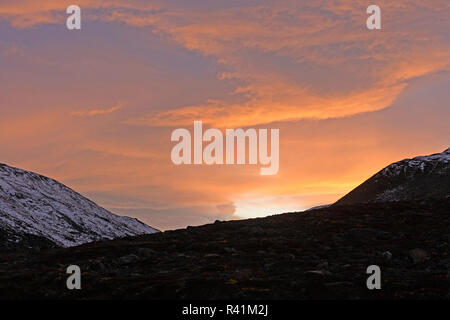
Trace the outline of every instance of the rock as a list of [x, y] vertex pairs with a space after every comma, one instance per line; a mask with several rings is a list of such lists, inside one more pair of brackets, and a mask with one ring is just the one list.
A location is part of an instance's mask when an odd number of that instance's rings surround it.
[[305, 274], [319, 275], [323, 276], [327, 275], [331, 275], [331, 272], [324, 270], [309, 270], [311, 271], [306, 271]]
[[439, 260], [439, 265], [440, 265], [450, 270], [450, 259], [444, 259], [440, 261]]
[[320, 270], [328, 269], [329, 265], [327, 261], [325, 261], [323, 262], [318, 264], [316, 267], [317, 268]]
[[130, 264], [138, 261], [139, 259], [139, 257], [137, 255], [133, 254], [128, 254], [130, 255], [123, 256], [119, 258], [119, 263], [122, 264]]
[[380, 239], [385, 240], [389, 237], [388, 236], [386, 232], [382, 232], [371, 228], [354, 228], [349, 230], [344, 234], [345, 238], [349, 240], [366, 241], [373, 239]]
[[248, 280], [252, 275], [253, 274], [252, 270], [248, 269], [242, 269], [240, 270], [235, 270], [234, 275], [236, 279], [240, 281], [244, 280]]
[[230, 253], [236, 253], [237, 251], [236, 249], [232, 248], [225, 247], [224, 250], [225, 252]]
[[264, 267], [266, 270], [270, 270], [274, 268], [275, 264], [274, 262], [272, 262], [264, 264]]
[[427, 260], [428, 258], [428, 254], [425, 250], [416, 248], [416, 249], [411, 250], [409, 251], [409, 255], [412, 259], [415, 265], [416, 264], [421, 263]]
[[139, 248], [137, 251], [137, 255], [139, 255], [141, 257], [149, 258], [153, 257], [156, 253], [155, 251], [149, 248]]
[[388, 251], [386, 251], [382, 253], [382, 255], [383, 259], [388, 260], [390, 260], [392, 257], [392, 253]]
[[265, 233], [263, 228], [255, 226], [256, 227], [252, 227], [247, 231], [251, 234], [256, 235], [260, 235]]
[[91, 269], [96, 270], [105, 270], [106, 268], [105, 266], [102, 262], [96, 261], [91, 265]]
[[328, 287], [335, 287], [348, 286], [352, 286], [353, 284], [352, 282], [346, 281], [342, 281], [340, 282], [335, 282], [325, 283], [325, 286]]

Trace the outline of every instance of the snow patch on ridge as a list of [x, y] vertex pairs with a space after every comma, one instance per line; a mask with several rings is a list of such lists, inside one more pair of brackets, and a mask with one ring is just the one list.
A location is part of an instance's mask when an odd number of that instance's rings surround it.
[[0, 164], [0, 228], [13, 234], [26, 233], [44, 237], [64, 247], [73, 246], [98, 240], [159, 232], [134, 218], [115, 215], [60, 183], [52, 179], [27, 171]]
[[413, 169], [423, 172], [427, 166], [433, 165], [433, 163], [450, 163], [450, 147], [442, 153], [433, 154], [428, 156], [420, 156], [410, 159], [406, 159], [392, 164], [388, 166], [384, 169], [380, 171], [377, 175], [388, 176], [397, 176], [401, 174], [406, 174]]

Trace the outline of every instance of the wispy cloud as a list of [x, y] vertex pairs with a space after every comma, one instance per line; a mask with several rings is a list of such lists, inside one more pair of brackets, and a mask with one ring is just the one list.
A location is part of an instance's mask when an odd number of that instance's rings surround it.
[[122, 103], [112, 107], [108, 109], [94, 109], [81, 111], [77, 111], [71, 112], [72, 116], [83, 117], [90, 117], [111, 114], [121, 109], [123, 107]]
[[[220, 64], [231, 70], [232, 77], [244, 84], [236, 87], [235, 94], [243, 96], [243, 101], [238, 103], [227, 101], [208, 101], [202, 104], [150, 113], [131, 122], [156, 126], [185, 125], [198, 118], [215, 126], [246, 126], [281, 121], [343, 117], [383, 109], [391, 105], [412, 79], [450, 68], [450, 45], [447, 34], [435, 31], [450, 29], [450, 5], [441, 1], [424, 4], [415, 1], [400, 5], [387, 1], [380, 1], [384, 16], [384, 29], [378, 33], [365, 30], [365, 7], [356, 1], [324, 1], [320, 9], [315, 5], [307, 2], [289, 1], [268, 1], [259, 6], [212, 11], [205, 14], [198, 12], [183, 13], [183, 17], [176, 12], [156, 18], [149, 18], [148, 23], [171, 35], [174, 40], [188, 49], [216, 58]], [[314, 70], [327, 69], [320, 81], [314, 81]], [[342, 87], [341, 83], [350, 84], [339, 91], [333, 88]], [[443, 19], [436, 22], [436, 14], [442, 15]], [[329, 80], [332, 73], [332, 84], [325, 85]], [[132, 17], [126, 17], [130, 21], [134, 21]], [[270, 65], [277, 60], [276, 66]]]
[[[368, 31], [365, 27], [367, 1], [325, 0], [318, 2], [306, 0], [183, 1], [179, 0], [76, 0], [82, 9], [83, 30], [71, 33], [65, 29], [65, 9], [73, 0], [1, 0], [0, 5], [1, 34], [0, 53], [0, 111], [1, 161], [54, 177], [107, 206], [121, 208], [121, 212], [143, 217], [151, 225], [173, 227], [231, 217], [248, 210], [251, 215], [262, 198], [264, 206], [289, 210], [332, 201], [390, 162], [406, 157], [440, 151], [448, 147], [449, 84], [450, 26], [450, 2], [441, 0], [376, 1], [382, 8], [382, 30]], [[192, 127], [192, 121], [200, 119], [212, 126], [233, 128], [259, 125], [280, 128], [280, 172], [274, 177], [261, 177], [253, 166], [174, 166], [170, 160], [170, 131], [175, 126]], [[126, 101], [126, 108], [121, 109], [120, 101]]]
[[[176, 109], [153, 112], [131, 119], [128, 123], [162, 126], [184, 125], [200, 117], [207, 123], [218, 126], [242, 126], [303, 119], [322, 119], [351, 116], [360, 113], [381, 110], [391, 105], [412, 79], [450, 68], [450, 45], [447, 33], [440, 31], [450, 29], [450, 3], [437, 0], [425, 2], [416, 0], [404, 3], [381, 0], [377, 4], [382, 7], [383, 21], [383, 30], [371, 32], [365, 28], [365, 3], [347, 0], [339, 1], [324, 1], [320, 8], [308, 1], [264, 1], [257, 5], [245, 2], [225, 8], [211, 6], [206, 10], [201, 10], [157, 2], [134, 2], [130, 4], [117, 0], [110, 6], [104, 4], [101, 11], [92, 13], [90, 18], [111, 22], [123, 22], [136, 27], [149, 27], [153, 32], [166, 35], [175, 42], [187, 49], [215, 59], [227, 72], [220, 74], [219, 79], [236, 83], [234, 94], [241, 97], [239, 102], [217, 99], [194, 105], [187, 105]], [[320, 81], [312, 81], [311, 77], [321, 78], [313, 72], [327, 69]], [[95, 0], [85, 5], [94, 9], [100, 6]], [[348, 83], [348, 87], [335, 90], [344, 83]], [[435, 19], [437, 14], [443, 19]]]

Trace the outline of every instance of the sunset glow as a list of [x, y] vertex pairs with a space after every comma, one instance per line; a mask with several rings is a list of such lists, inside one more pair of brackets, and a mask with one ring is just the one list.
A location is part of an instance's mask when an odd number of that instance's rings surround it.
[[[0, 2], [0, 162], [54, 178], [115, 213], [132, 216], [162, 230], [233, 219], [258, 217], [290, 211], [298, 211], [333, 202], [391, 162], [415, 156], [441, 152], [449, 147], [450, 129], [450, 2], [445, 0], [376, 1], [383, 9], [383, 30], [368, 31], [365, 25], [367, 1], [324, 1], [320, 8], [305, 0], [219, 1], [69, 0], [7, 0]], [[202, 120], [204, 128], [235, 128], [280, 129], [279, 169], [276, 175], [264, 176], [252, 165], [174, 165], [171, 160], [171, 132], [177, 128], [191, 128], [195, 120]], [[75, 2], [84, 10], [82, 30], [67, 31], [65, 8]]]

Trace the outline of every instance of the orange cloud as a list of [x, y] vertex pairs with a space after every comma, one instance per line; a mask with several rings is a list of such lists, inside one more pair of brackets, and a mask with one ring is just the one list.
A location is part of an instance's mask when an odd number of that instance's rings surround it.
[[[414, 3], [399, 6], [386, 2], [380, 4], [389, 17], [402, 20], [403, 25], [386, 22], [385, 29], [377, 34], [364, 29], [364, 8], [353, 1], [344, 1], [336, 7], [334, 2], [325, 2], [323, 10], [319, 11], [305, 4], [305, 8], [288, 7], [295, 2], [284, 2], [278, 7], [261, 7], [214, 12], [207, 15], [198, 14], [188, 15], [188, 23], [173, 25], [164, 30], [172, 35], [175, 40], [189, 49], [217, 57], [217, 61], [233, 69], [232, 77], [242, 80], [246, 85], [237, 88], [235, 93], [245, 95], [246, 101], [242, 103], [230, 103], [226, 101], [212, 101], [201, 105], [191, 106], [150, 114], [133, 122], [159, 126], [185, 125], [198, 118], [219, 127], [256, 125], [265, 123], [312, 118], [319, 119], [348, 116], [364, 112], [380, 110], [389, 106], [397, 97], [412, 79], [449, 68], [450, 62], [450, 45], [434, 33], [434, 29], [415, 31], [414, 21], [409, 21], [402, 16], [405, 7], [414, 11], [409, 19], [421, 19], [422, 11], [430, 8]], [[293, 83], [283, 74], [254, 63], [251, 55], [244, 54], [252, 50], [273, 54], [274, 58], [287, 57], [302, 63], [309, 63], [329, 68], [332, 73], [336, 67], [345, 63], [364, 66], [359, 72], [361, 77], [368, 79], [368, 84], [362, 88], [343, 90], [336, 94], [327, 92], [310, 85], [306, 86]], [[443, 12], [447, 19], [440, 25], [443, 30], [450, 28], [448, 12]], [[297, 17], [292, 25], [279, 18], [285, 15]], [[346, 81], [345, 76], [340, 79], [338, 70], [334, 82]], [[332, 18], [322, 13], [328, 11], [338, 16]], [[443, 8], [448, 8], [448, 4], [439, 3]], [[423, 19], [432, 18], [424, 14]], [[350, 19], [343, 20], [348, 14]]]
[[[190, 105], [176, 109], [153, 112], [141, 117], [130, 119], [128, 123], [162, 126], [187, 125], [197, 118], [218, 127], [255, 125], [272, 122], [305, 119], [322, 119], [347, 116], [383, 109], [391, 105], [412, 79], [449, 68], [450, 62], [450, 45], [436, 29], [448, 30], [450, 26], [448, 15], [449, 4], [438, 0], [428, 2], [412, 1], [405, 5], [380, 0], [383, 16], [383, 31], [371, 32], [365, 29], [365, 6], [354, 1], [325, 1], [319, 11], [316, 5], [305, 1], [299, 5], [298, 1], [268, 1], [261, 5], [212, 10], [207, 12], [169, 7], [157, 13], [149, 11], [136, 14], [131, 10], [110, 10], [97, 18], [109, 21], [118, 21], [141, 27], [152, 27], [154, 32], [168, 35], [176, 42], [188, 49], [216, 58], [217, 62], [231, 71], [218, 75], [225, 81], [232, 79], [242, 82], [235, 89], [235, 94], [244, 98], [238, 103], [225, 100], [212, 100], [196, 105]], [[334, 83], [346, 82], [348, 76], [339, 69], [347, 64], [367, 84], [329, 93], [319, 85], [311, 85], [305, 77], [299, 84], [288, 77], [285, 72], [254, 61], [255, 55], [271, 55], [275, 59], [285, 60], [292, 64], [306, 63], [321, 68], [327, 68], [335, 74]], [[444, 18], [437, 23], [434, 18], [440, 11]], [[427, 22], [437, 24], [432, 28], [426, 28]]]
[[368, 88], [364, 90], [345, 94], [337, 94], [325, 96], [309, 92], [305, 88], [300, 88], [288, 83], [272, 83], [263, 84], [253, 84], [239, 90], [243, 92], [248, 92], [253, 98], [242, 104], [230, 104], [224, 101], [210, 101], [206, 104], [197, 106], [190, 106], [172, 110], [153, 113], [143, 117], [126, 121], [131, 124], [144, 124], [154, 126], [167, 126], [171, 127], [175, 125], [189, 126], [197, 119], [202, 120], [214, 127], [229, 128], [251, 126], [280, 121], [289, 121], [301, 119], [323, 119], [348, 116], [358, 113], [380, 110], [390, 105], [405, 86], [404, 84]]
[[[314, 2], [294, 0], [263, 1], [256, 3], [237, 2], [236, 7], [215, 8], [212, 0], [202, 9], [190, 7], [188, 2], [162, 1], [103, 1], [78, 0], [85, 20], [117, 25], [127, 36], [143, 29], [162, 39], [158, 49], [169, 42], [170, 50], [182, 55], [193, 55], [215, 64], [219, 84], [223, 84], [228, 94], [216, 95], [199, 86], [190, 86], [192, 79], [200, 77], [194, 66], [185, 74], [174, 72], [166, 78], [167, 66], [148, 68], [152, 63], [113, 38], [104, 40], [108, 46], [83, 47], [84, 37], [72, 47], [70, 64], [55, 51], [59, 44], [51, 43], [50, 52], [46, 42], [38, 46], [27, 43], [0, 51], [7, 57], [10, 74], [2, 73], [4, 102], [0, 122], [2, 161], [51, 176], [88, 195], [92, 194], [99, 203], [121, 210], [139, 210], [149, 224], [158, 227], [172, 223], [178, 226], [196, 221], [206, 222], [217, 217], [231, 217], [261, 205], [281, 210], [332, 202], [383, 166], [403, 157], [440, 151], [449, 132], [432, 122], [422, 126], [427, 117], [422, 114], [407, 118], [416, 100], [408, 101], [401, 115], [377, 118], [377, 113], [367, 114], [396, 104], [409, 90], [413, 81], [449, 68], [449, 2], [440, 0], [381, 1], [383, 30], [371, 32], [365, 29], [365, 4], [357, 1], [322, 1], [320, 8]], [[262, 125], [280, 128], [280, 172], [275, 177], [261, 177], [255, 166], [174, 166], [170, 160], [170, 131], [175, 126], [191, 127], [194, 120], [202, 120], [211, 126], [231, 128]], [[65, 9], [72, 1], [7, 1], [0, 2], [0, 19], [5, 19], [17, 28], [38, 27], [42, 24], [59, 24], [64, 28]], [[111, 102], [127, 100], [127, 108], [118, 113], [121, 105], [103, 108], [88, 109], [104, 102], [107, 97]], [[424, 92], [426, 108], [434, 100], [438, 105], [434, 85], [429, 85], [431, 93]], [[130, 45], [144, 49], [146, 43], [134, 43], [146, 39], [140, 31], [136, 39], [129, 37]], [[396, 130], [404, 121], [421, 130]], [[429, 114], [447, 120], [446, 114], [438, 116], [435, 104]], [[392, 117], [397, 121], [394, 125], [382, 125]], [[186, 88], [198, 87], [198, 92], [186, 93]], [[114, 72], [127, 75], [116, 80]], [[91, 32], [89, 40], [102, 35]], [[72, 101], [81, 102], [80, 110]], [[67, 113], [74, 116], [67, 121]]]
[[[65, 26], [64, 22], [67, 16], [66, 11], [67, 7], [75, 3], [71, 0], [47, 0], [43, 1], [25, 0], [3, 0], [0, 4], [0, 19], [7, 19], [15, 28], [26, 28], [41, 24], [51, 24], [60, 23]], [[140, 3], [123, 0], [77, 0], [76, 5], [80, 6], [82, 10], [109, 9], [116, 9], [120, 11], [120, 9], [136, 9], [147, 10], [159, 8], [158, 1], [140, 1]], [[94, 14], [90, 19], [95, 19]]]
[[122, 107], [122, 105], [117, 105], [107, 109], [96, 109], [81, 111], [76, 111], [72, 112], [73, 117], [74, 116], [83, 117], [89, 117], [103, 115], [107, 115], [115, 112], [121, 109]]

